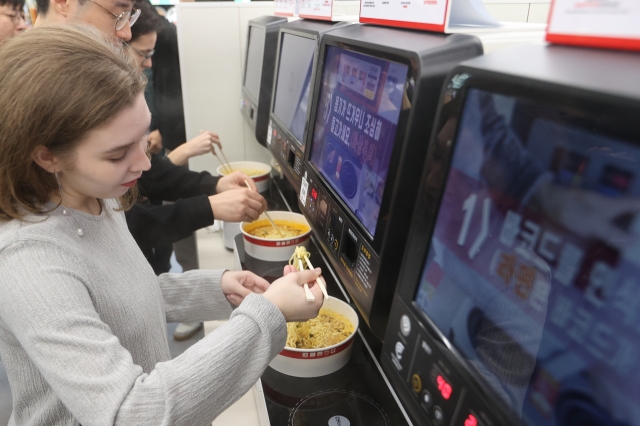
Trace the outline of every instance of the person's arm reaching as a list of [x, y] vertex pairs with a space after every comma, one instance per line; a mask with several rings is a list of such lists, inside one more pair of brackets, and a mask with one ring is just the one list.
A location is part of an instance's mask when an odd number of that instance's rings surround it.
[[[79, 423], [85, 426], [102, 425], [189, 425], [209, 423], [250, 388], [260, 376], [270, 361], [284, 346], [286, 339], [285, 320], [307, 319], [316, 315], [322, 303], [322, 292], [312, 285], [317, 302], [307, 303], [301, 284], [319, 277], [319, 271], [296, 272], [276, 281], [264, 295], [250, 294], [234, 312], [227, 323], [194, 345], [174, 360], [159, 363], [147, 374], [133, 362], [131, 354], [125, 349], [96, 312], [85, 275], [76, 273], [82, 261], [69, 256], [51, 244], [32, 244], [18, 244], [4, 252], [0, 264], [5, 273], [0, 281], [0, 317], [7, 329], [11, 331], [52, 390]], [[34, 268], [33, 259], [40, 257], [51, 260]]]
[[220, 150], [221, 149], [221, 145], [219, 137], [217, 133], [206, 131], [208, 132], [203, 132], [194, 138], [177, 147], [166, 156], [173, 163], [177, 165], [185, 165], [189, 159], [193, 157], [210, 153], [212, 148], [212, 144], [216, 144]]
[[156, 155], [152, 155], [151, 160], [151, 169], [143, 173], [139, 181], [140, 194], [149, 198], [167, 201], [175, 201], [181, 198], [187, 198], [205, 194], [208, 195], [213, 195], [217, 193], [216, 187], [220, 178], [213, 176], [207, 172], [195, 172], [174, 164], [171, 162]]
[[125, 213], [128, 228], [137, 243], [141, 247], [158, 247], [172, 244], [188, 236], [197, 230], [213, 224], [214, 216], [209, 198], [205, 194], [183, 200], [179, 200], [172, 204], [158, 206], [147, 203], [137, 203]]

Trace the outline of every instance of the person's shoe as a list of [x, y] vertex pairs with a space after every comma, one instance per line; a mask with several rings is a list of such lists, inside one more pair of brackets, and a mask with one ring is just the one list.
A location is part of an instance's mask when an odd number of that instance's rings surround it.
[[182, 323], [178, 324], [173, 334], [174, 340], [179, 341], [183, 341], [188, 339], [192, 337], [202, 329], [203, 324], [199, 322], [197, 323]]

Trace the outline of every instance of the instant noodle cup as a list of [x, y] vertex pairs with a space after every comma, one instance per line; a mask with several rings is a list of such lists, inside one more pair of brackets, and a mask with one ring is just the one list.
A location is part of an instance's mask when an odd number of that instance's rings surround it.
[[338, 299], [331, 297], [325, 300], [322, 309], [339, 314], [353, 325], [353, 330], [351, 334], [340, 342], [330, 346], [311, 349], [299, 349], [286, 346], [271, 362], [269, 366], [280, 373], [297, 377], [316, 377], [330, 374], [342, 368], [350, 359], [353, 346], [353, 340], [359, 324], [356, 312], [346, 303]]
[[[258, 162], [248, 161], [239, 161], [237, 162], [230, 162], [229, 164], [233, 171], [241, 171], [253, 179], [259, 192], [263, 192], [267, 190], [269, 186], [270, 173], [272, 169], [270, 165]], [[217, 173], [221, 176], [225, 176], [229, 174], [228, 168], [221, 165], [217, 169]]]
[[[296, 246], [303, 246], [308, 247], [311, 232], [311, 228], [303, 215], [295, 213], [283, 211], [270, 211], [269, 215], [283, 233], [290, 229], [298, 232], [292, 232], [290, 236], [280, 237], [273, 228], [264, 214], [260, 215], [256, 221], [248, 223], [246, 222], [241, 222], [240, 229], [243, 235], [245, 251], [248, 255], [254, 258], [267, 261], [288, 261], [294, 252]], [[269, 231], [270, 235], [266, 237], [263, 234], [262, 230]]]

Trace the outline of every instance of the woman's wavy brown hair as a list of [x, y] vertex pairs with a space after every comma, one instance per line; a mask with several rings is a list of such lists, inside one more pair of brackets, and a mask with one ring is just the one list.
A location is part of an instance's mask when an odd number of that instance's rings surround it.
[[[125, 108], [132, 105], [136, 97], [145, 89], [146, 79], [138, 69], [127, 46], [108, 38], [95, 28], [87, 25], [74, 24], [35, 28], [8, 41], [0, 47], [0, 222], [23, 218], [30, 213], [46, 213], [44, 205], [58, 189], [54, 176], [37, 165], [31, 156], [37, 146], [42, 145], [52, 153], [72, 162], [75, 157], [75, 149], [87, 132], [106, 124]], [[122, 209], [129, 209], [137, 199], [137, 190], [131, 190], [120, 199]]]

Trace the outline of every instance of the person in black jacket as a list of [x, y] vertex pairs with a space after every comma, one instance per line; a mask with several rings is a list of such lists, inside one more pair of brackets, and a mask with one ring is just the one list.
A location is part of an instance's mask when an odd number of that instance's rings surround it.
[[[197, 173], [174, 164], [168, 159], [152, 154], [152, 168], [144, 173], [139, 181], [141, 200], [135, 207], [126, 213], [127, 223], [134, 238], [157, 274], [168, 272], [170, 267], [169, 260], [172, 244], [191, 235], [194, 231], [213, 224], [214, 218], [227, 221], [253, 221], [266, 207], [266, 201], [257, 192], [254, 182], [242, 172], [235, 172], [223, 178], [215, 177], [206, 172]], [[141, 71], [153, 65], [156, 39], [156, 30], [164, 20], [156, 12], [147, 0], [137, 0], [134, 7], [142, 11], [136, 25], [131, 28], [132, 37], [129, 43], [139, 62]], [[221, 145], [216, 133], [205, 132], [172, 152], [171, 161], [183, 162], [185, 158], [207, 152], [213, 143]], [[152, 110], [157, 116], [157, 102], [162, 91], [154, 90]], [[252, 190], [246, 189], [245, 180], [252, 186]], [[163, 205], [162, 201], [171, 201], [176, 203]], [[167, 120], [162, 118], [155, 121], [159, 124]], [[170, 247], [167, 252], [163, 247]]]
[[[169, 161], [156, 155], [151, 156], [151, 169], [143, 174], [139, 182], [140, 193], [144, 198], [131, 209], [125, 213], [129, 230], [156, 273], [160, 274], [169, 270], [168, 259], [157, 256], [154, 250], [159, 247], [165, 247], [188, 236], [197, 230], [213, 224], [214, 218], [234, 222], [255, 220], [266, 208], [266, 201], [255, 189], [255, 185], [251, 179], [239, 171], [222, 178], [212, 176], [207, 172], [197, 173], [175, 165]], [[176, 202], [168, 205], [152, 205], [149, 199], [159, 199]], [[245, 178], [254, 189], [248, 190], [244, 185]]]

